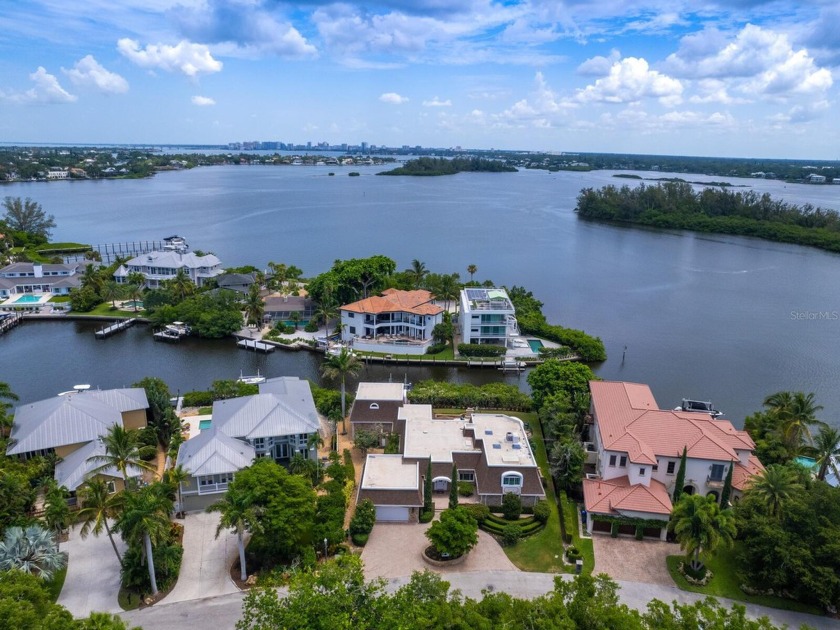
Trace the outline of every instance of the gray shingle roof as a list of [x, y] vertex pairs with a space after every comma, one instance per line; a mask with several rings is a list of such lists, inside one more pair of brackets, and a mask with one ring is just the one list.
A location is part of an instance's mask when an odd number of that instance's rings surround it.
[[224, 434], [217, 427], [203, 431], [197, 436], [181, 444], [177, 459], [177, 465], [181, 466], [193, 476], [208, 475], [235, 472], [250, 465], [255, 457], [255, 449], [247, 443]]
[[7, 454], [18, 454], [96, 440], [116, 424], [122, 425], [121, 412], [146, 408], [148, 404], [144, 389], [94, 390], [81, 393], [72, 393], [20, 406], [16, 409]]

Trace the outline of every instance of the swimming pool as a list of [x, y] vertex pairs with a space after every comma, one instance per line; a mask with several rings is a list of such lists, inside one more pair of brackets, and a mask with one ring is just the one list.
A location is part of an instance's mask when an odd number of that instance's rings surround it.
[[199, 423], [199, 429], [201, 430], [205, 430], [211, 428], [212, 423], [212, 419], [206, 419], [204, 420], [200, 420]]
[[143, 302], [141, 301], [128, 301], [123, 303], [123, 307], [126, 308], [135, 308], [142, 309], [143, 307]]
[[18, 304], [29, 303], [36, 303], [40, 302], [43, 296], [29, 294], [25, 294], [15, 299], [14, 303]]
[[538, 354], [540, 349], [545, 346], [542, 341], [538, 339], [531, 339], [527, 339], [527, 340], [530, 347], [533, 353]]

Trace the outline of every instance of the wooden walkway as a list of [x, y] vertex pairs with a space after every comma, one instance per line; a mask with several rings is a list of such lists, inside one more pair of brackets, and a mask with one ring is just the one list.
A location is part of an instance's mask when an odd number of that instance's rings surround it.
[[135, 324], [135, 319], [125, 319], [106, 326], [95, 332], [96, 339], [105, 339], [117, 333], [127, 329]]
[[6, 313], [0, 314], [0, 334], [4, 333], [20, 324], [23, 319], [22, 313], [17, 312], [12, 313]]

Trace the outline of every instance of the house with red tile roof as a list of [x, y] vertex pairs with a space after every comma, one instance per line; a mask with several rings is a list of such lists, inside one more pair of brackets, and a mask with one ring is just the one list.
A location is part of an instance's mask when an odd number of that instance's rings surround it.
[[424, 354], [433, 341], [432, 334], [435, 325], [441, 323], [444, 309], [440, 306], [434, 303], [434, 297], [429, 291], [423, 290], [404, 291], [391, 288], [383, 291], [381, 295], [369, 297], [340, 307], [342, 331], [342, 341], [353, 346], [356, 350], [400, 354]]
[[714, 417], [708, 413], [659, 409], [648, 385], [627, 382], [591, 381], [590, 385], [592, 426], [589, 434], [594, 446], [596, 473], [583, 481], [584, 499], [587, 514], [586, 525], [588, 531], [609, 531], [609, 520], [598, 517], [627, 517], [662, 522], [662, 527], [647, 527], [645, 534], [665, 538], [665, 527], [672, 511], [672, 498], [684, 448], [687, 454], [683, 493], [719, 497], [729, 470], [733, 466], [732, 497], [736, 501], [752, 477], [764, 469], [753, 452], [755, 445], [747, 432], [735, 429], [730, 421]]

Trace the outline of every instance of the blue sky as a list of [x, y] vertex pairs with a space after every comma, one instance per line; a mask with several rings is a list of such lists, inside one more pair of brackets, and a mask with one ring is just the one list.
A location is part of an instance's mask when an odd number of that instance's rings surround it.
[[559, 151], [592, 151], [828, 159], [840, 159], [840, 119], [837, 115], [840, 74], [840, 5], [834, 0], [815, 0], [807, 3], [753, 0], [608, 0], [590, 1], [388, 0], [367, 3], [264, 0], [17, 0], [0, 6], [0, 139], [7, 142], [116, 143], [223, 143], [246, 140], [311, 141]]

